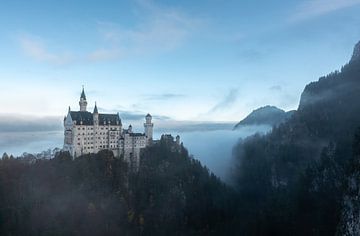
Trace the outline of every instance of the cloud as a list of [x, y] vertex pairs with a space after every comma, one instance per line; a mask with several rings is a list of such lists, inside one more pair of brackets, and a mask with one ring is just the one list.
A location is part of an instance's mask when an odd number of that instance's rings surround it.
[[228, 130], [232, 130], [235, 124], [234, 122], [219, 122], [197, 121], [184, 121], [170, 120], [166, 120], [168, 121], [163, 121], [155, 126], [156, 127], [156, 131], [161, 133], [180, 132], [184, 132], [205, 131]]
[[53, 116], [45, 117], [26, 116], [22, 115], [8, 115], [0, 114], [0, 132], [26, 132], [49, 131], [57, 131], [62, 130], [62, 124], [63, 126], [62, 118]]
[[[97, 106], [100, 113], [102, 112], [107, 113], [119, 113], [120, 118], [124, 121], [128, 121], [126, 120], [133, 121], [142, 121], [144, 120], [147, 113], [146, 112], [138, 111], [121, 110], [115, 109], [109, 109]], [[152, 115], [153, 119], [160, 120], [167, 120], [171, 119], [170, 117], [161, 115], [153, 114]], [[92, 110], [92, 109], [93, 108], [89, 109]]]
[[48, 50], [44, 44], [41, 39], [22, 35], [19, 40], [21, 47], [25, 54], [31, 58], [35, 60], [49, 63], [59, 65], [67, 64], [69, 63], [74, 59], [72, 54], [70, 53], [59, 53], [61, 54], [52, 53]]
[[161, 94], [145, 95], [145, 97], [144, 95], [145, 99], [150, 100], [162, 100], [160, 101], [166, 100], [180, 98], [182, 98], [186, 96], [182, 94], [168, 93], [163, 93], [165, 94]]
[[119, 58], [123, 55], [121, 51], [120, 50], [102, 49], [98, 49], [94, 51], [87, 55], [87, 57], [90, 61], [94, 61], [94, 62], [98, 61], [102, 61], [118, 59]]
[[[129, 120], [133, 121], [140, 120], [144, 120], [146, 115], [145, 113], [141, 113], [128, 111], [120, 111], [119, 113], [121, 118], [124, 120]], [[157, 114], [153, 115], [152, 114], [153, 119], [161, 120], [165, 120], [170, 119], [170, 117], [159, 115], [155, 115]]]
[[177, 9], [161, 7], [150, 1], [136, 1], [136, 11], [141, 21], [130, 29], [121, 26], [111, 22], [98, 22], [98, 27], [106, 46], [100, 49], [96, 49], [87, 56], [88, 59], [93, 61], [112, 60], [128, 56], [161, 53], [173, 50], [183, 44], [186, 40], [194, 31], [198, 26], [201, 21], [190, 16]]
[[218, 103], [212, 108], [210, 110], [208, 113], [211, 113], [221, 111], [230, 107], [235, 103], [238, 97], [238, 93], [239, 93], [238, 89], [231, 89], [227, 95]]
[[282, 86], [278, 85], [273, 85], [275, 86], [271, 86], [269, 89], [269, 90], [274, 91], [282, 91]]
[[237, 56], [241, 62], [248, 63], [261, 62], [265, 57], [267, 52], [258, 50], [259, 49], [244, 49], [246, 50], [242, 50]]
[[299, 5], [298, 6], [295, 13], [291, 16], [290, 21], [296, 22], [305, 20], [323, 15], [343, 9], [351, 7], [360, 4], [360, 0], [309, 0], [304, 2]]
[[133, 56], [151, 55], [171, 51], [182, 45], [196, 30], [202, 21], [189, 15], [178, 9], [160, 6], [151, 1], [143, 0], [139, 0], [135, 2], [135, 13], [139, 21], [129, 28], [123, 26], [113, 22], [97, 22], [98, 33], [101, 41], [101, 46], [93, 48], [86, 52], [79, 54], [72, 52], [56, 52], [49, 50], [47, 46], [41, 38], [27, 35], [20, 36], [20, 46], [26, 55], [35, 60], [56, 65], [62, 65], [77, 62], [85, 63], [90, 62], [97, 62], [117, 60]]

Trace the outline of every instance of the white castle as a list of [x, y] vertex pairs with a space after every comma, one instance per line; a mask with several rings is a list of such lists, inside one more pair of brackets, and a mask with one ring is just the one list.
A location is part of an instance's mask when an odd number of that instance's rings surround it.
[[83, 88], [79, 101], [80, 111], [71, 111], [70, 107], [67, 115], [64, 119], [64, 143], [63, 150], [68, 152], [75, 158], [83, 154], [96, 153], [101, 150], [111, 150], [116, 157], [123, 157], [127, 162], [137, 166], [139, 165], [140, 154], [140, 150], [151, 144], [153, 140], [153, 128], [152, 117], [149, 113], [145, 116], [144, 133], [134, 133], [130, 124], [128, 129], [123, 129], [119, 113], [115, 114], [103, 114], [98, 112], [96, 102], [93, 113], [87, 111], [87, 103], [85, 93]]

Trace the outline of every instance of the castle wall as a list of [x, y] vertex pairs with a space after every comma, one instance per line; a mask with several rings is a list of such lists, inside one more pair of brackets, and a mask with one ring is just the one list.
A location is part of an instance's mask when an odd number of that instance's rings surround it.
[[120, 137], [121, 133], [121, 126], [99, 125], [100, 126], [94, 125], [89, 126], [83, 125], [74, 125], [73, 129], [74, 139], [73, 141], [74, 145], [74, 149], [76, 156], [84, 154], [98, 152], [99, 150], [108, 149], [115, 150], [119, 149], [118, 141]]

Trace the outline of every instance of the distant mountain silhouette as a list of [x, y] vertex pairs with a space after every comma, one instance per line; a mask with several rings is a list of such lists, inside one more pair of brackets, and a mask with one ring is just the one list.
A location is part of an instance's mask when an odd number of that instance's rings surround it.
[[241, 126], [254, 125], [269, 125], [271, 126], [278, 125], [283, 122], [290, 118], [294, 113], [294, 111], [285, 112], [285, 111], [274, 106], [270, 106], [268, 105], [257, 109], [253, 111], [245, 118], [235, 125], [234, 129], [240, 128]]

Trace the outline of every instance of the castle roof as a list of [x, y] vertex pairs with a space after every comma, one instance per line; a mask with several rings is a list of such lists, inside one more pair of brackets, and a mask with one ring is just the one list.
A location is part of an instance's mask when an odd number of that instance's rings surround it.
[[[73, 121], [76, 121], [76, 124], [81, 124], [81, 121], [83, 125], [93, 125], [94, 123], [93, 118], [93, 114], [89, 112], [85, 111], [70, 111], [70, 114]], [[118, 114], [99, 114], [99, 125], [121, 125], [121, 120]]]
[[86, 100], [85, 92], [84, 91], [84, 87], [82, 90], [81, 97], [79, 98], [84, 98], [82, 99]]
[[97, 115], [98, 111], [97, 106], [95, 102], [95, 105], [93, 113], [96, 113]]

